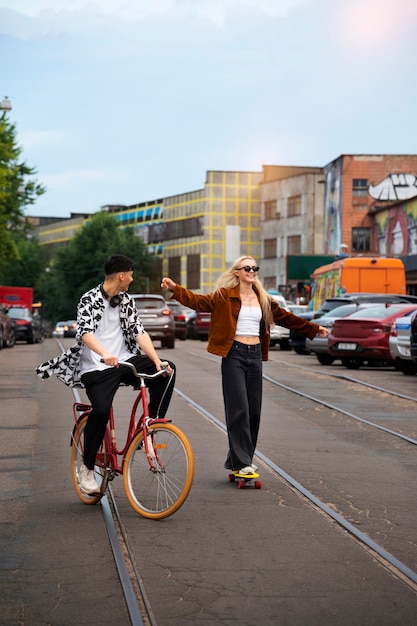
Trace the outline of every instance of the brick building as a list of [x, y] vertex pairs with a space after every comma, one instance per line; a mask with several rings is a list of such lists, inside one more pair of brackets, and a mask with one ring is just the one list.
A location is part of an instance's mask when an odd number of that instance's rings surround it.
[[324, 254], [338, 254], [342, 252], [352, 255], [361, 254], [380, 254], [379, 244], [373, 228], [375, 207], [387, 207], [390, 203], [408, 199], [417, 195], [417, 155], [342, 155], [324, 167]]

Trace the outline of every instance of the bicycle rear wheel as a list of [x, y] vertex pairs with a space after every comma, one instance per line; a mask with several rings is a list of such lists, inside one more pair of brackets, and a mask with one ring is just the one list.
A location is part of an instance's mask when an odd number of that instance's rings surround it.
[[154, 423], [146, 430], [151, 437], [156, 458], [154, 462], [155, 467], [151, 469], [146, 455], [142, 432], [135, 437], [129, 447], [125, 459], [123, 473], [124, 486], [127, 498], [133, 509], [141, 516], [152, 519], [161, 519], [169, 516], [179, 509], [187, 497], [192, 485], [194, 473], [194, 459], [191, 445], [183, 432], [171, 423]]
[[82, 415], [78, 421], [78, 425], [74, 427], [71, 439], [71, 467], [72, 479], [75, 490], [80, 500], [86, 504], [95, 504], [100, 500], [106, 489], [108, 480], [107, 474], [104, 468], [95, 467], [95, 476], [101, 491], [100, 494], [89, 495], [85, 494], [80, 490], [79, 481], [79, 473], [82, 463], [83, 465], [84, 443], [84, 432], [88, 417], [88, 415]]

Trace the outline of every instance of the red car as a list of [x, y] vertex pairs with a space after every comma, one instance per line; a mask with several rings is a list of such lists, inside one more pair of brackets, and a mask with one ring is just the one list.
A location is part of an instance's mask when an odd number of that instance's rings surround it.
[[417, 310], [417, 304], [397, 304], [383, 303], [364, 309], [335, 321], [328, 339], [328, 351], [333, 357], [341, 359], [343, 365], [350, 369], [357, 369], [366, 362], [370, 364], [394, 364], [389, 347], [389, 340], [391, 329], [397, 318], [406, 316]]
[[207, 340], [209, 332], [211, 321], [211, 312], [204, 312], [198, 311], [195, 318], [194, 323], [194, 336], [202, 341]]

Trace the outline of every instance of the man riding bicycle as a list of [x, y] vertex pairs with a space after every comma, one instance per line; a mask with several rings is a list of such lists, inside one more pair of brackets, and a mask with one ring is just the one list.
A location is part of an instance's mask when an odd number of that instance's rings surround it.
[[[113, 255], [107, 259], [104, 267], [105, 277], [104, 282], [85, 293], [80, 299], [77, 308], [77, 344], [59, 356], [38, 366], [37, 373], [43, 380], [53, 374], [70, 386], [84, 386], [92, 407], [85, 430], [84, 463], [80, 472], [80, 490], [87, 494], [98, 493], [99, 487], [94, 476], [95, 457], [103, 439], [110, 409], [115, 394], [120, 384], [136, 385], [137, 381], [129, 368], [118, 367], [119, 361], [128, 361], [134, 364], [137, 370], [146, 373], [153, 373], [162, 369], [161, 361], [148, 334], [145, 330], [140, 319], [133, 298], [126, 293], [133, 279], [133, 260], [123, 255]], [[149, 410], [151, 418], [165, 417], [172, 395], [175, 381], [175, 365], [169, 361], [168, 374], [173, 374], [167, 387], [164, 376], [149, 380], [150, 397]]]

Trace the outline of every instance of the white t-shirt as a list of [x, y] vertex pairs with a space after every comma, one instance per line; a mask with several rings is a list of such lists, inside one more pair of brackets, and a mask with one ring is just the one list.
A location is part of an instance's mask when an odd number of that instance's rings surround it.
[[[108, 301], [104, 300], [105, 308], [103, 314], [96, 331], [95, 335], [99, 342], [113, 355], [117, 356], [120, 361], [125, 361], [134, 356], [127, 348], [120, 323], [120, 318], [119, 307], [111, 307]], [[110, 367], [101, 362], [101, 356], [84, 345], [80, 360], [80, 371], [81, 375], [91, 371], [102, 370]]]

